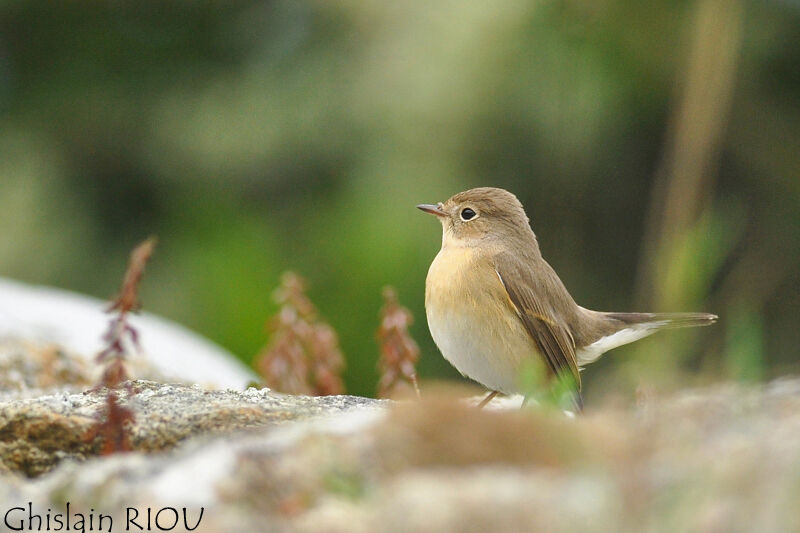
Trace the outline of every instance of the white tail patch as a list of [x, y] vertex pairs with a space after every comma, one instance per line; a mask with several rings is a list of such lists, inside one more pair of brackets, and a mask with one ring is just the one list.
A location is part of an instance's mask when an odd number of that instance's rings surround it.
[[578, 365], [582, 366], [593, 362], [606, 352], [617, 347], [636, 341], [650, 335], [668, 323], [667, 321], [653, 322], [638, 324], [601, 338], [590, 345], [581, 348], [576, 351], [576, 357]]

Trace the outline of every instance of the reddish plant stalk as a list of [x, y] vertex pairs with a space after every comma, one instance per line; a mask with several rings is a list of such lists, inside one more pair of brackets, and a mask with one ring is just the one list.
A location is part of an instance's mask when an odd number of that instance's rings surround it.
[[344, 359], [339, 347], [338, 338], [333, 328], [319, 318], [315, 307], [305, 294], [306, 281], [295, 273], [287, 272], [282, 276], [281, 284], [272, 297], [280, 306], [279, 312], [266, 323], [271, 335], [270, 343], [257, 357], [255, 365], [267, 386], [277, 391], [294, 394], [319, 395], [343, 394], [344, 386], [340, 375], [344, 365]]
[[418, 399], [420, 395], [415, 366], [420, 356], [419, 347], [409, 333], [408, 329], [413, 322], [413, 315], [409, 310], [398, 303], [396, 291], [389, 286], [383, 289], [384, 305], [380, 313], [380, 324], [377, 335], [381, 353], [379, 363], [380, 378], [378, 386], [378, 396], [382, 398], [393, 396], [403, 384], [412, 386]]

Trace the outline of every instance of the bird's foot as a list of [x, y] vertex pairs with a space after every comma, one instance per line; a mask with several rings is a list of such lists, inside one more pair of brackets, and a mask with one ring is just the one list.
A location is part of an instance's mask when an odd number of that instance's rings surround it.
[[484, 408], [493, 398], [499, 394], [499, 392], [497, 391], [492, 391], [478, 404], [477, 408], [480, 409]]

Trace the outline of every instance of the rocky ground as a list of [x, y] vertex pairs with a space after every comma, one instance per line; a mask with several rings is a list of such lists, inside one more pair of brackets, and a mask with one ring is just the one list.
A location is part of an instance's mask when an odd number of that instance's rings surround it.
[[7, 528], [37, 526], [36, 518], [70, 521], [71, 530], [118, 531], [148, 529], [155, 531], [180, 523], [173, 531], [192, 530], [203, 513], [196, 531], [422, 532], [517, 531], [800, 531], [800, 380], [787, 378], [758, 386], [725, 385], [684, 392], [637, 407], [595, 408], [576, 418], [542, 408], [478, 410], [468, 403], [442, 394], [424, 401], [392, 402], [345, 396], [320, 398], [279, 395], [268, 390], [209, 390], [190, 384], [164, 383], [144, 369], [119, 400], [136, 415], [129, 429], [133, 452], [101, 457], [102, 436], [90, 432], [103, 413], [106, 390], [90, 390], [92, 366], [57, 348], [18, 344], [0, 346], [0, 519]]

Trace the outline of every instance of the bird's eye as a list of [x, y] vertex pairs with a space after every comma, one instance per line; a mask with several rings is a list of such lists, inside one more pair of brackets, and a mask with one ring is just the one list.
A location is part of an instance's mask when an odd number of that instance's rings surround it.
[[476, 216], [476, 214], [474, 210], [470, 208], [465, 208], [461, 211], [460, 215], [461, 219], [465, 221], [468, 221], [472, 219]]

